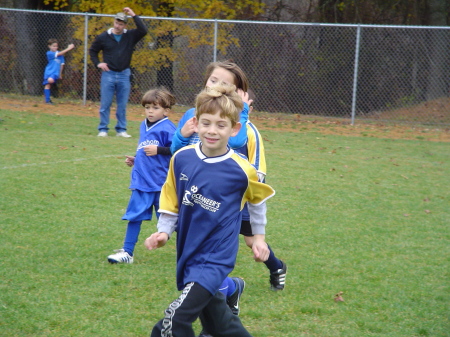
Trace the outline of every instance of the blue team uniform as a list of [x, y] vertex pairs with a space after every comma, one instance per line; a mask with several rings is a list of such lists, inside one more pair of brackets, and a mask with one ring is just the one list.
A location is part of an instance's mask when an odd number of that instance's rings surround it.
[[44, 74], [44, 78], [43, 85], [49, 84], [48, 83], [48, 78], [53, 78], [55, 81], [59, 79], [61, 67], [62, 64], [65, 64], [65, 59], [63, 55], [58, 55], [58, 51], [54, 52], [50, 51], [47, 51], [46, 55], [47, 57], [48, 63], [45, 69]]
[[140, 136], [137, 148], [135, 163], [131, 175], [131, 180], [130, 189], [137, 189], [146, 192], [159, 192], [166, 178], [171, 156], [163, 155], [147, 156], [143, 148], [148, 145], [154, 145], [164, 147], [170, 147], [176, 127], [172, 121], [166, 117], [150, 126], [147, 125], [147, 120], [143, 121], [140, 126]]
[[[131, 178], [130, 189], [147, 193], [159, 193], [154, 198], [157, 208], [160, 191], [167, 175], [171, 155], [163, 155], [147, 156], [143, 148], [148, 145], [154, 145], [164, 147], [170, 147], [176, 126], [166, 117], [159, 121], [150, 125], [146, 119], [140, 124], [140, 136], [135, 157], [135, 161], [131, 174]], [[129, 205], [125, 214], [122, 219], [131, 221], [142, 220], [151, 220], [151, 206], [148, 210], [142, 209], [143, 205], [136, 207], [133, 198], [142, 199], [142, 193], [132, 193]], [[138, 200], [137, 204], [142, 203]]]
[[[216, 293], [224, 280], [234, 267], [238, 250], [238, 240], [241, 223], [241, 211], [247, 201], [253, 204], [261, 204], [267, 199], [274, 195], [274, 190], [268, 185], [258, 182], [257, 172], [246, 159], [231, 149], [223, 156], [208, 158], [201, 151], [201, 143], [180, 149], [172, 158], [166, 182], [162, 188], [159, 212], [178, 215], [177, 238], [177, 286], [180, 291], [190, 282], [198, 283], [212, 294]], [[215, 187], [220, 184], [220, 189]]]

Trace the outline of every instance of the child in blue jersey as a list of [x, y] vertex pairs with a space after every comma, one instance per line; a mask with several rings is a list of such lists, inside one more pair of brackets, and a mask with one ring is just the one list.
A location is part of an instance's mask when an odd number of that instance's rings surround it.
[[[108, 262], [113, 263], [133, 263], [133, 254], [141, 228], [142, 220], [152, 220], [152, 210], [159, 211], [159, 199], [162, 186], [166, 178], [171, 156], [170, 147], [176, 127], [167, 116], [175, 102], [174, 96], [163, 87], [145, 92], [141, 102], [145, 109], [146, 119], [140, 124], [140, 136], [135, 156], [126, 156], [126, 164], [132, 168], [130, 188], [132, 192], [126, 212], [122, 219], [129, 220], [122, 249], [116, 250], [116, 253], [108, 256]], [[159, 217], [159, 213], [155, 214]]]
[[[236, 64], [230, 61], [211, 62], [207, 67], [203, 87], [207, 87], [219, 83], [224, 83], [230, 85], [235, 85], [238, 93], [241, 97], [244, 103], [240, 116], [241, 129], [236, 136], [231, 137], [229, 143], [231, 148], [238, 148], [244, 146], [247, 140], [246, 125], [248, 119], [250, 100], [247, 92], [248, 88], [248, 81], [247, 77], [241, 68]], [[177, 130], [174, 136], [171, 148], [172, 154], [184, 146], [197, 143], [199, 139], [194, 123], [195, 108], [191, 108], [185, 112], [178, 124]]]
[[65, 59], [63, 55], [74, 48], [74, 44], [69, 44], [67, 48], [62, 51], [58, 51], [58, 41], [55, 39], [50, 39], [48, 42], [48, 46], [49, 50], [46, 54], [48, 62], [44, 72], [44, 82], [43, 80], [45, 102], [48, 104], [52, 104], [50, 97], [50, 93], [51, 85], [56, 83], [57, 80], [61, 78], [62, 67], [65, 63]]
[[[259, 181], [265, 183], [266, 169], [265, 151], [264, 148], [263, 139], [256, 126], [248, 120], [247, 125], [247, 142], [243, 147], [234, 150], [246, 156], [251, 164], [257, 169]], [[269, 280], [271, 289], [275, 291], [284, 290], [287, 271], [287, 266], [285, 262], [277, 258], [269, 245], [270, 254], [268, 259], [264, 263], [270, 272], [270, 276]], [[245, 207], [243, 211], [240, 235], [243, 235], [246, 245], [251, 248], [253, 243], [253, 237], [250, 222], [250, 216], [246, 207]], [[249, 96], [252, 102], [249, 108], [249, 115], [253, 110], [253, 103], [255, 100], [255, 94], [249, 89]]]
[[[249, 119], [247, 123], [247, 143], [242, 147], [234, 150], [237, 152], [245, 155], [252, 166], [256, 168], [259, 182], [265, 182], [266, 170], [266, 163], [263, 139], [256, 126]], [[270, 252], [268, 259], [263, 262], [270, 271], [270, 280], [271, 289], [276, 291], [284, 289], [287, 270], [286, 264], [281, 260], [276, 257], [270, 246], [268, 246]], [[227, 277], [221, 285], [220, 290], [227, 299], [227, 303], [232, 311], [235, 315], [239, 315], [239, 297], [240, 293], [233, 288], [233, 280], [238, 286], [242, 284], [245, 285], [244, 281], [235, 277]], [[249, 213], [246, 205], [242, 211], [242, 217], [240, 233], [244, 238], [246, 245], [251, 249], [253, 245], [253, 236]], [[249, 96], [251, 102], [249, 106], [249, 115], [253, 110], [253, 103], [255, 100], [255, 96], [252, 90], [248, 90]], [[201, 331], [198, 337], [213, 337], [206, 329]]]
[[167, 178], [161, 192], [158, 226], [158, 231], [145, 240], [145, 245], [150, 250], [164, 246], [173, 232], [177, 230], [177, 268], [176, 272], [177, 286], [182, 293], [165, 311], [165, 317], [154, 326], [151, 336], [195, 337], [191, 324], [199, 317], [205, 330], [214, 335], [228, 337], [246, 337], [251, 336], [242, 324], [238, 316], [233, 314], [227, 304], [224, 296], [219, 290], [223, 280], [233, 270], [238, 250], [242, 207], [248, 202], [254, 240], [253, 245], [254, 259], [259, 262], [268, 259], [269, 252], [265, 239], [266, 210], [264, 201], [273, 196], [275, 192], [269, 185], [258, 182], [257, 170], [244, 158], [228, 146], [229, 137], [236, 135], [240, 130], [239, 114], [243, 106], [242, 100], [236, 92], [234, 86], [217, 85], [204, 89], [197, 97], [194, 123], [200, 139], [199, 143], [179, 149], [172, 157]]

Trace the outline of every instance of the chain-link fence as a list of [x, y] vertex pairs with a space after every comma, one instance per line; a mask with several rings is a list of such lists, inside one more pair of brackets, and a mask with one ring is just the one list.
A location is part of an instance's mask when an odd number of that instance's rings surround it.
[[[348, 118], [353, 122], [357, 119], [385, 120], [444, 125], [450, 125], [450, 114], [435, 114], [429, 104], [444, 104], [449, 102], [450, 72], [450, 27], [350, 25], [211, 20], [148, 17], [142, 16], [150, 32], [139, 42], [133, 55], [132, 68], [132, 91], [129, 102], [139, 103], [143, 93], [154, 86], [163, 85], [173, 91], [179, 104], [191, 106], [195, 96], [200, 90], [206, 65], [215, 60], [231, 59], [243, 68], [250, 80], [250, 85], [256, 95], [255, 110], [318, 116]], [[113, 15], [107, 15], [7, 9], [0, 9], [0, 92], [28, 95], [42, 95], [43, 72], [46, 65], [47, 41], [51, 38], [58, 38], [60, 51], [70, 43], [75, 43], [76, 48], [65, 55], [64, 79], [57, 86], [57, 97], [98, 101], [100, 74], [89, 59], [88, 50], [95, 37], [113, 24]], [[407, 114], [396, 115], [399, 109], [410, 107]], [[130, 20], [127, 28], [134, 28], [134, 23]]]

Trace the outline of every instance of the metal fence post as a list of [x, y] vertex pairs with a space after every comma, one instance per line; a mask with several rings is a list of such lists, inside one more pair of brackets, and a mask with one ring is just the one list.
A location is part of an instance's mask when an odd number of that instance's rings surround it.
[[87, 66], [88, 58], [87, 54], [88, 36], [88, 16], [89, 15], [85, 14], [85, 25], [84, 44], [84, 65], [83, 84], [83, 105], [86, 105], [87, 91]]
[[213, 54], [214, 52], [213, 58], [213, 62], [216, 62], [217, 54], [217, 43], [218, 27], [218, 23], [217, 19], [215, 19], [214, 24], [214, 43]]
[[359, 53], [360, 47], [360, 43], [361, 27], [362, 26], [358, 25], [356, 33], [355, 57], [354, 62], [354, 72], [353, 85], [352, 102], [351, 121], [351, 125], [354, 125], [355, 117], [355, 113], [357, 96], [358, 76]]

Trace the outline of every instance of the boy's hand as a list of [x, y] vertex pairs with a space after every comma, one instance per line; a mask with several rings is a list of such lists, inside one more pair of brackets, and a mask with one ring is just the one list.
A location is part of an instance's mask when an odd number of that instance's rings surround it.
[[252, 246], [252, 250], [254, 254], [254, 257], [253, 257], [256, 262], [262, 262], [266, 261], [269, 257], [270, 252], [267, 244], [265, 241], [265, 236], [263, 235], [254, 235], [254, 241]]
[[148, 250], [152, 250], [163, 247], [167, 242], [169, 238], [167, 233], [161, 232], [156, 232], [146, 239], [144, 243], [145, 245]]
[[194, 119], [196, 117], [192, 117], [184, 124], [180, 131], [182, 136], [185, 138], [186, 138], [190, 137], [193, 133], [197, 132], [197, 127], [196, 127]]
[[73, 49], [75, 46], [73, 43], [71, 44], [69, 44], [68, 47], [69, 50]]
[[157, 146], [155, 145], [149, 145], [144, 147], [144, 152], [145, 152], [147, 156], [152, 156], [157, 155]]
[[133, 156], [125, 156], [126, 158], [125, 163], [130, 167], [132, 167], [134, 165], [135, 157]]

